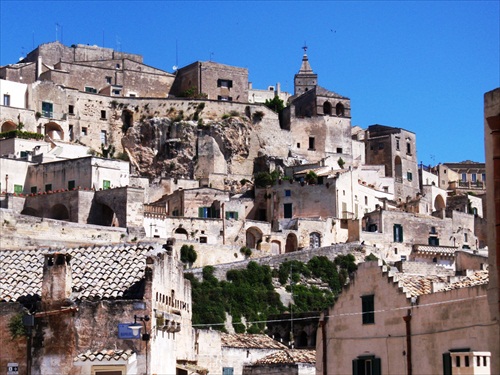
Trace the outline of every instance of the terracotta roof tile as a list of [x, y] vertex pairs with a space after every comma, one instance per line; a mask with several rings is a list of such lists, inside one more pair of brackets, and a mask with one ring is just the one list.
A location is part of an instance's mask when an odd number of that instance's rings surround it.
[[117, 361], [118, 360], [128, 360], [135, 352], [131, 350], [120, 350], [112, 349], [110, 350], [90, 351], [90, 350], [84, 353], [79, 354], [74, 358], [74, 362], [81, 361], [83, 362], [88, 361], [101, 361], [105, 360], [109, 361], [113, 360]]
[[40, 298], [43, 269], [44, 254], [54, 252], [64, 252], [71, 255], [71, 266], [73, 282], [73, 299], [116, 298], [126, 295], [130, 298], [136, 295], [128, 289], [142, 281], [144, 277], [146, 254], [154, 248], [147, 245], [134, 244], [126, 246], [108, 246], [54, 250], [41, 249], [31, 250], [8, 250], [0, 251], [0, 297], [0, 301], [13, 302], [30, 295], [36, 299]]
[[283, 364], [292, 364], [303, 363], [316, 364], [316, 350], [294, 349], [286, 349], [272, 354], [260, 359], [253, 363], [253, 365], [260, 365]]
[[462, 288], [488, 284], [489, 278], [488, 271], [477, 271], [473, 274], [465, 277], [461, 280], [450, 284], [443, 290], [450, 290]]
[[244, 348], [246, 349], [250, 348], [257, 349], [283, 349], [288, 348], [282, 344], [268, 336], [263, 334], [231, 334], [221, 333], [221, 339], [222, 347]]

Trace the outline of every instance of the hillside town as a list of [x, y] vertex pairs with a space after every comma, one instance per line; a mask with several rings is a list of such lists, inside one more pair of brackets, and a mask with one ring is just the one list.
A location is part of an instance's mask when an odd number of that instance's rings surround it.
[[[486, 163], [465, 159], [424, 166], [417, 157], [417, 134], [394, 124], [373, 124], [363, 128], [351, 123], [351, 99], [321, 86], [304, 47], [301, 61], [298, 55], [293, 94], [281, 90], [279, 82], [259, 90], [250, 83], [248, 69], [209, 61], [197, 61], [170, 73], [145, 64], [141, 55], [81, 44], [67, 46], [57, 41], [40, 45], [19, 61], [0, 68], [0, 338], [0, 374], [122, 374], [224, 374], [370, 375], [375, 374], [500, 374], [500, 316], [498, 218], [500, 134], [500, 87], [484, 94], [484, 124]], [[259, 265], [276, 272], [284, 262], [307, 262], [318, 256], [333, 261], [351, 255], [357, 267], [347, 273], [333, 304], [323, 310], [293, 315], [294, 294], [291, 276], [286, 288], [273, 276], [274, 290], [287, 310], [275, 317], [262, 316], [265, 328], [257, 332], [259, 322], [241, 321], [243, 328], [234, 330], [236, 316], [227, 310], [223, 329], [212, 322], [193, 322], [194, 280], [204, 280], [209, 266], [215, 280], [231, 283], [229, 273]], [[304, 276], [297, 283], [325, 285]]]

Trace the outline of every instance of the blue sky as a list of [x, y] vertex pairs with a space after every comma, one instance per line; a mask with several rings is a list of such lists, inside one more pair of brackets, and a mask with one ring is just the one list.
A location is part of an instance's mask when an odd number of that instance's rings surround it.
[[500, 86], [500, 1], [247, 1], [12, 1], [0, 0], [0, 65], [13, 63], [40, 44], [58, 40], [68, 45], [81, 43], [108, 47], [143, 55], [145, 63], [171, 72], [174, 65], [183, 66], [198, 60], [205, 61], [211, 59], [216, 62], [248, 68], [253, 87], [263, 89], [280, 81], [283, 90], [293, 92], [293, 77], [299, 70], [304, 47], [307, 43], [309, 60], [321, 86], [351, 98], [352, 124], [365, 128], [375, 123], [408, 129], [416, 133], [418, 160], [428, 164], [467, 160], [484, 161], [483, 94]]

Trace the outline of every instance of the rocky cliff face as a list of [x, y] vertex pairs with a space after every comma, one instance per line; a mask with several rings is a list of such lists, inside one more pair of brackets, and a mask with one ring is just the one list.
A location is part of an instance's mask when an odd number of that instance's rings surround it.
[[256, 122], [243, 115], [227, 116], [221, 119], [204, 121], [184, 120], [178, 121], [168, 117], [155, 117], [139, 121], [127, 130], [122, 140], [122, 148], [128, 155], [131, 163], [140, 175], [152, 178], [160, 176], [191, 178], [208, 178], [209, 173], [227, 174], [229, 179], [240, 180], [243, 176], [250, 177], [254, 172], [254, 159], [258, 156], [269, 155], [286, 158], [288, 153], [288, 142], [281, 129], [277, 120], [261, 121]]

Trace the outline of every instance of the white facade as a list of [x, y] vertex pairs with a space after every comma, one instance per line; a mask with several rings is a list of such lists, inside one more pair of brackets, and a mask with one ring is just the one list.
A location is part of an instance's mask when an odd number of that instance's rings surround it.
[[22, 108], [26, 108], [27, 84], [4, 80], [0, 78], [0, 105], [9, 107]]

